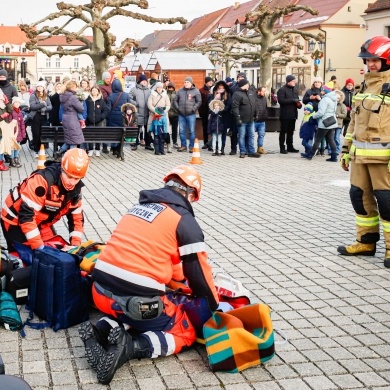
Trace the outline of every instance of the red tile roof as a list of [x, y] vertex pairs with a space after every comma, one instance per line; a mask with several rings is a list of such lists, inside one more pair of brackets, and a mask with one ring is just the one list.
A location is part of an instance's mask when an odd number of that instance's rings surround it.
[[318, 11], [320, 13], [317, 15], [312, 15], [309, 13], [302, 10], [296, 11], [290, 15], [288, 19], [284, 18], [283, 25], [282, 23], [283, 28], [291, 28], [302, 29], [317, 26], [325, 22], [344, 7], [350, 0], [330, 0], [326, 1], [308, 0], [300, 0], [298, 5], [304, 5], [309, 6]]
[[185, 30], [181, 30], [178, 34], [174, 36], [169, 44], [169, 49], [175, 49], [185, 47], [190, 44], [200, 39], [210, 31], [214, 31], [216, 28], [221, 17], [226, 13], [229, 8], [225, 8], [220, 10], [219, 10], [192, 20]]
[[386, 10], [390, 10], [390, 0], [377, 0], [376, 2], [368, 4], [368, 8], [365, 11], [365, 13], [369, 13], [381, 11]]
[[220, 19], [219, 26], [222, 28], [230, 28], [234, 25], [237, 20], [244, 22], [245, 20], [245, 15], [249, 12], [255, 9], [263, 0], [253, 0], [237, 5], [239, 7], [231, 6], [226, 14]]
[[6, 26], [0, 25], [0, 43], [8, 43], [17, 45], [21, 45], [22, 43], [27, 42], [27, 38], [24, 32], [17, 26]]
[[[70, 43], [66, 43], [66, 37], [64, 36], [53, 36], [49, 38], [48, 38], [43, 41], [40, 41], [39, 44], [41, 46], [81, 46], [85, 44], [79, 40], [75, 40]], [[91, 42], [93, 41], [93, 36], [85, 36], [83, 37], [87, 39]], [[38, 38], [44, 38], [44, 35], [39, 35]]]
[[[168, 42], [181, 30], [162, 30], [157, 32], [154, 34], [154, 38], [151, 42], [146, 48], [147, 49], [142, 52], [147, 53], [149, 53], [167, 46]], [[145, 40], [143, 39], [141, 43]], [[140, 47], [145, 47], [141, 45]]]

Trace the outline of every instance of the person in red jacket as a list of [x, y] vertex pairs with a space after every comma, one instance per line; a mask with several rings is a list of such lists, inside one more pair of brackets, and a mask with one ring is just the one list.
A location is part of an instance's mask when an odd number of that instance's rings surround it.
[[22, 243], [34, 249], [40, 249], [57, 234], [53, 225], [63, 217], [67, 216], [71, 245], [80, 245], [84, 230], [84, 220], [82, 206], [81, 190], [84, 185], [81, 180], [86, 175], [89, 165], [89, 159], [85, 151], [81, 149], [74, 148], [67, 151], [63, 157], [61, 163], [50, 162], [45, 169], [35, 171], [28, 177], [14, 188], [5, 199], [1, 212], [1, 225], [9, 252], [15, 252], [14, 242]]
[[[197, 297], [207, 297], [211, 311], [218, 307], [218, 297], [212, 275], [211, 267], [207, 261], [206, 247], [202, 230], [196, 221], [191, 203], [199, 200], [202, 186], [201, 178], [193, 167], [182, 165], [171, 170], [164, 178], [165, 187], [154, 190], [145, 190], [140, 192], [139, 203], [134, 206], [121, 219], [112, 234], [98, 260], [92, 274], [93, 284], [92, 292], [95, 306], [106, 315], [94, 326], [88, 321], [79, 326], [79, 334], [84, 343], [87, 359], [92, 368], [97, 371], [98, 381], [104, 384], [110, 383], [117, 369], [127, 361], [134, 358], [154, 358], [178, 353], [195, 342], [196, 338], [195, 330], [181, 305], [176, 306], [172, 299], [172, 294], [166, 292], [166, 285], [179, 282], [185, 282]], [[129, 327], [141, 333], [130, 335], [127, 331]]]

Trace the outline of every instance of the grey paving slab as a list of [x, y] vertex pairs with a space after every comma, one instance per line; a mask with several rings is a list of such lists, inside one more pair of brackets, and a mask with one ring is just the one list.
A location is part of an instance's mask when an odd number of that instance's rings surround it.
[[[253, 302], [264, 302], [272, 308], [275, 327], [282, 330], [288, 338], [287, 344], [276, 345], [277, 356], [264, 366], [252, 367], [238, 374], [214, 373], [209, 368], [204, 347], [197, 344], [184, 353], [166, 358], [129, 361], [119, 370], [109, 386], [98, 385], [96, 375], [88, 365], [76, 327], [54, 333], [51, 329], [38, 331], [27, 328], [25, 339], [16, 333], [0, 328], [0, 352], [8, 373], [20, 376], [29, 382], [34, 390], [157, 390], [162, 389], [295, 390], [356, 389], [384, 390], [390, 388], [390, 271], [383, 267], [384, 244], [379, 242], [376, 257], [343, 257], [337, 255], [336, 246], [354, 241], [354, 214], [349, 199], [349, 176], [336, 164], [327, 162], [321, 157], [316, 157], [310, 162], [300, 158], [299, 154], [279, 155], [278, 150], [278, 133], [266, 133], [265, 144], [269, 154], [258, 159], [240, 159], [236, 156], [212, 157], [210, 152], [200, 151], [204, 165], [197, 166], [205, 184], [201, 201], [194, 205], [195, 214], [204, 231], [210, 258], [218, 262], [228, 273], [242, 281], [252, 294]], [[140, 189], [160, 187], [164, 174], [173, 166], [190, 161], [190, 154], [175, 153], [158, 157], [142, 149], [132, 153], [126, 146], [124, 162], [109, 156], [93, 157], [84, 192], [85, 220], [85, 238], [106, 241], [120, 218], [137, 199]], [[0, 200], [37, 165], [30, 152], [24, 145], [21, 156], [23, 167], [0, 173]], [[57, 224], [59, 233], [67, 237], [65, 220]], [[99, 313], [91, 308], [92, 320], [99, 318]], [[22, 306], [20, 315], [26, 320], [28, 312]], [[295, 134], [295, 147], [300, 145]]]

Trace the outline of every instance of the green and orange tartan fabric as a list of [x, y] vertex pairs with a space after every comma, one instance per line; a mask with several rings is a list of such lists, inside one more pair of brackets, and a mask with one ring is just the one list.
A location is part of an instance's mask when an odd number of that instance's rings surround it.
[[264, 363], [271, 359], [275, 355], [274, 334], [270, 308], [264, 304], [254, 304], [229, 311], [225, 313], [221, 312], [215, 312], [211, 318], [204, 324], [203, 331], [206, 348], [211, 368], [214, 371], [226, 371], [234, 373], [259, 364]]

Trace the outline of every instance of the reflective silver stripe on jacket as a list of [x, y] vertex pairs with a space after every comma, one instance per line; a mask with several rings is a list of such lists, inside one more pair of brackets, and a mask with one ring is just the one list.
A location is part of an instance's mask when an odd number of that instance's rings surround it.
[[353, 145], [354, 145], [359, 149], [390, 149], [390, 142], [386, 143], [377, 143], [361, 142], [354, 140], [353, 141]]

